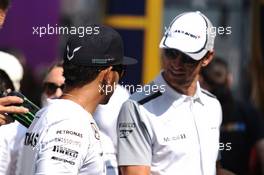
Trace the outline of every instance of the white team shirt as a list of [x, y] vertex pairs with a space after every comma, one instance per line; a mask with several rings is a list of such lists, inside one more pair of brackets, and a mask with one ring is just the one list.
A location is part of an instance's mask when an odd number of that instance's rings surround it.
[[105, 163], [106, 163], [107, 175], [117, 175], [118, 173], [117, 161], [116, 156], [117, 152], [116, 150], [117, 142], [117, 138], [116, 127], [118, 115], [122, 105], [130, 96], [130, 94], [125, 88], [120, 85], [117, 85], [115, 90], [109, 101], [106, 105], [98, 105], [97, 109], [93, 115], [96, 122], [101, 132], [101, 137], [102, 145], [104, 153]]
[[[23, 148], [24, 139], [27, 129], [26, 127], [25, 127], [17, 121], [14, 121], [14, 122], [7, 125], [4, 125], [0, 127], [0, 175], [15, 175], [17, 172], [21, 163], [17, 160], [21, 160], [20, 156]], [[46, 106], [51, 99], [46, 99], [46, 104], [45, 102]]]
[[20, 154], [23, 141], [24, 135], [26, 132], [27, 128], [20, 124], [19, 122], [15, 121], [13, 123], [1, 126], [0, 129], [0, 175], [15, 175], [15, 174], [17, 167], [17, 158]]
[[100, 175], [105, 174], [105, 168], [100, 140], [100, 135], [96, 124], [91, 115], [75, 102], [63, 99], [57, 99], [51, 101], [47, 107], [41, 109], [37, 114], [26, 134], [22, 156], [21, 155], [22, 161], [21, 168], [17, 173], [24, 175], [39, 175], [52, 174], [61, 175], [59, 174]]
[[160, 74], [151, 85], [156, 90], [158, 85], [159, 91], [153, 92], [148, 96], [145, 92], [132, 94], [131, 98], [122, 106], [119, 116], [117, 129], [119, 134], [118, 141], [118, 162], [119, 166], [134, 165], [141, 165], [150, 166], [152, 175], [212, 175], [216, 173], [216, 161], [218, 156], [219, 140], [219, 131], [222, 113], [220, 104], [216, 98], [211, 97], [211, 95], [201, 89], [198, 82], [197, 87], [196, 94], [192, 97], [177, 93], [168, 85]]
[[104, 105], [98, 105], [94, 114], [93, 115], [94, 119], [96, 122], [101, 132], [105, 133], [108, 136], [113, 140], [114, 147], [118, 146], [117, 145], [116, 125], [118, 116], [119, 113], [122, 105], [130, 96], [130, 94], [125, 88], [118, 84], [115, 90], [108, 103]]

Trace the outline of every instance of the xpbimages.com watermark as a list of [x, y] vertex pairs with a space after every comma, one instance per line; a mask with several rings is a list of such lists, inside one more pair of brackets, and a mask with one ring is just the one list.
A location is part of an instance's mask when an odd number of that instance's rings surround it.
[[225, 142], [227, 143], [221, 142], [219, 144], [219, 151], [231, 151], [232, 149], [232, 143], [230, 142]]
[[[219, 27], [210, 27], [206, 29], [206, 31], [207, 35], [208, 35], [212, 37], [218, 36], [219, 35], [223, 36], [224, 35], [231, 35], [232, 33], [232, 27], [230, 26], [225, 27], [221, 26], [217, 26]], [[201, 37], [202, 36], [198, 33], [192, 33], [186, 30], [178, 29], [177, 29], [173, 31], [173, 33], [185, 35], [194, 39], [200, 39]], [[166, 32], [168, 35], [172, 35], [172, 32], [168, 30], [170, 29], [165, 28]]]
[[207, 29], [207, 34], [216, 36], [219, 35], [231, 35], [232, 33], [232, 27], [230, 26], [225, 26], [227, 27], [221, 26], [217, 26], [219, 27], [211, 27]]
[[114, 85], [103, 85], [105, 84], [99, 85], [99, 92], [107, 95], [112, 93], [115, 88], [116, 90], [117, 85], [119, 85], [123, 87], [128, 90], [128, 91], [132, 93], [135, 92], [143, 92], [147, 95], [150, 95], [152, 93], [161, 92], [161, 93], [165, 92], [165, 85], [160, 85], [160, 86], [153, 84], [152, 86], [151, 84], [147, 85], [139, 85], [141, 84], [136, 85], [122, 84], [123, 83], [118, 84], [114, 83]]
[[48, 24], [45, 26], [38, 26], [32, 27], [32, 34], [40, 38], [46, 35], [76, 35], [76, 33], [79, 37], [83, 37], [86, 35], [98, 35], [100, 32], [100, 27], [96, 26], [81, 26], [77, 27], [73, 26], [69, 27], [63, 26], [59, 26], [57, 23], [55, 26]]

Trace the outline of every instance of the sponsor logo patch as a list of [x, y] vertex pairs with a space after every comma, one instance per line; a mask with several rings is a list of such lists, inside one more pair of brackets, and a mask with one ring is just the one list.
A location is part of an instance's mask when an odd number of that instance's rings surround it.
[[165, 142], [175, 141], [180, 140], [186, 139], [186, 134], [182, 133], [184, 134], [180, 134], [176, 136], [168, 137], [164, 137], [163, 140]]
[[74, 150], [67, 148], [57, 145], [54, 146], [52, 151], [55, 152], [56, 152], [72, 157], [77, 158], [78, 156], [78, 152]]
[[173, 32], [183, 34], [190, 37], [195, 39], [199, 39], [201, 37], [198, 35], [196, 35], [186, 31], [180, 30], [176, 30]]
[[83, 137], [82, 134], [74, 131], [68, 130], [59, 130], [55, 132], [57, 133], [55, 134], [61, 134], [72, 135], [77, 136], [81, 138]]
[[92, 123], [90, 123], [92, 128], [94, 132], [94, 137], [98, 140], [100, 140], [100, 136], [98, 126], [97, 128], [96, 124], [91, 122]]
[[29, 133], [27, 132], [25, 136], [24, 145], [29, 146], [29, 145], [33, 147], [35, 147], [38, 141], [39, 134], [37, 133]]
[[136, 127], [135, 123], [128, 123], [130, 122], [126, 123], [125, 122], [123, 123], [119, 123], [119, 137], [122, 138], [126, 138], [132, 133], [134, 128]]
[[79, 141], [75, 141], [71, 139], [64, 138], [60, 137], [61, 138], [55, 138], [54, 141], [57, 142], [61, 142], [66, 144], [75, 145], [79, 147], [81, 146], [81, 143]]
[[72, 165], [75, 165], [75, 162], [64, 159], [54, 156], [52, 156], [51, 159], [58, 161], [65, 162], [63, 163], [68, 163]]

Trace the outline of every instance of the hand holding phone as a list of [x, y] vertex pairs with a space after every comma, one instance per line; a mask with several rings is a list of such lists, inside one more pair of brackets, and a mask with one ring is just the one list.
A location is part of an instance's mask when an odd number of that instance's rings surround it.
[[6, 94], [6, 96], [16, 96], [21, 98], [22, 100], [23, 98], [23, 102], [22, 104], [18, 104], [15, 106], [22, 106], [30, 110], [29, 111], [29, 112], [24, 114], [14, 113], [10, 113], [7, 115], [11, 117], [15, 120], [16, 120], [23, 125], [28, 128], [32, 122], [35, 116], [35, 115], [40, 108], [32, 102], [21, 93], [16, 91], [12, 91], [12, 92]]

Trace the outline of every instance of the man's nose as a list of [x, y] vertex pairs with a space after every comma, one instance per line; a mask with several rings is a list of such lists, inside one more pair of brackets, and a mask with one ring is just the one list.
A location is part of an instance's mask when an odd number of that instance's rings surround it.
[[173, 64], [173, 65], [177, 66], [181, 66], [183, 64], [182, 59], [182, 55], [180, 54], [178, 55], [176, 55], [178, 56], [174, 58], [172, 62]]

